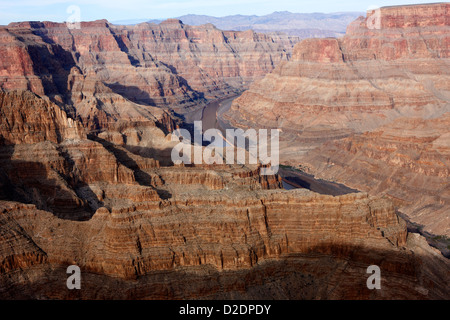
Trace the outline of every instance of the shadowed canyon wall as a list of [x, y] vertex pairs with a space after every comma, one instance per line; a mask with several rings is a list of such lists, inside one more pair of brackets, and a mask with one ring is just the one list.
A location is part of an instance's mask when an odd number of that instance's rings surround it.
[[[195, 299], [203, 298], [255, 299], [449, 299], [448, 278], [449, 262], [421, 236], [407, 232], [406, 222], [397, 215], [391, 199], [362, 193], [336, 197], [320, 195], [305, 189], [282, 190], [280, 176], [261, 176], [261, 166], [227, 165], [174, 166], [170, 159], [173, 143], [170, 132], [180, 124], [166, 106], [186, 108], [211, 96], [222, 96], [237, 90], [279, 66], [271, 77], [284, 68], [307, 73], [329, 63], [344, 67], [347, 63], [337, 40], [321, 40], [325, 51], [304, 51], [303, 44], [294, 50], [292, 64], [313, 63], [311, 68], [288, 68], [289, 43], [251, 32], [222, 32], [212, 26], [190, 27], [170, 19], [160, 25], [143, 24], [133, 27], [114, 26], [105, 21], [82, 23], [81, 30], [68, 30], [64, 24], [28, 22], [13, 24], [0, 29], [0, 51], [5, 58], [0, 63], [0, 297], [4, 299]], [[82, 269], [82, 290], [69, 291], [66, 286], [66, 267], [76, 264]], [[382, 271], [382, 290], [367, 289], [367, 267], [378, 264]], [[443, 105], [431, 94], [422, 105], [438, 115]], [[426, 147], [446, 149], [445, 141]], [[238, 101], [239, 105], [255, 91], [254, 87]], [[445, 175], [445, 170], [430, 170], [432, 174]], [[349, 139], [352, 131], [341, 130]]]
[[449, 170], [450, 166], [448, 132], [450, 105], [450, 38], [449, 3], [390, 7], [371, 12], [350, 24], [344, 37], [336, 39], [307, 39], [295, 46], [292, 61], [282, 63], [262, 80], [258, 81], [235, 102], [225, 118], [238, 127], [273, 127], [283, 129], [283, 139], [281, 155], [285, 164], [297, 165], [321, 178], [342, 182], [351, 187], [374, 194], [387, 194], [400, 206], [403, 213], [429, 233], [450, 236]]
[[278, 63], [289, 59], [295, 39], [275, 35], [271, 36], [248, 31], [244, 32], [220, 31], [211, 24], [195, 27], [184, 25], [181, 21], [172, 19], [158, 25], [145, 23], [133, 27], [112, 25], [105, 20], [81, 23], [80, 29], [69, 29], [64, 23], [38, 22], [13, 23], [0, 29], [0, 50], [3, 57], [0, 67], [0, 87], [10, 90], [19, 89], [32, 91], [39, 95], [46, 95], [75, 109], [83, 117], [87, 117], [91, 109], [96, 108], [108, 114], [124, 114], [113, 108], [117, 99], [124, 99], [141, 104], [155, 106], [187, 107], [202, 103], [204, 98], [220, 97], [231, 92], [240, 91], [254, 80], [260, 78], [272, 70]]

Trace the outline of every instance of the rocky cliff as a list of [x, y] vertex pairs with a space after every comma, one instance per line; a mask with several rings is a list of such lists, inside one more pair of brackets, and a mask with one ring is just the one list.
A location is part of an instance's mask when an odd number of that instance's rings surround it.
[[[2, 92], [2, 111], [0, 159], [0, 296], [4, 299], [157, 299], [235, 298], [322, 299], [448, 299], [448, 261], [416, 234], [408, 234], [405, 221], [398, 217], [391, 201], [361, 193], [337, 197], [319, 195], [304, 189], [291, 191], [281, 190], [278, 176], [261, 176], [259, 166], [215, 166], [201, 165], [186, 167], [164, 164], [164, 153], [140, 149], [138, 141], [152, 135], [153, 148], [171, 146], [162, 130], [156, 126], [150, 132], [149, 125], [128, 127], [124, 125], [120, 130], [86, 134], [79, 120], [70, 121], [65, 112], [55, 104], [30, 92]], [[66, 288], [66, 267], [76, 264], [82, 269], [82, 290], [71, 291]], [[367, 268], [377, 264], [382, 270], [382, 289], [375, 292], [366, 288]], [[160, 160], [153, 158], [151, 154], [158, 154]]]
[[[46, 22], [14, 24], [2, 29], [0, 50], [9, 54], [1, 63], [0, 120], [0, 298], [5, 299], [195, 299], [199, 298], [258, 299], [449, 299], [448, 282], [449, 262], [419, 235], [408, 233], [405, 221], [398, 216], [391, 200], [363, 193], [336, 197], [319, 195], [304, 189], [283, 191], [279, 176], [262, 176], [259, 166], [203, 165], [175, 166], [169, 158], [174, 143], [168, 133], [178, 125], [169, 111], [153, 106], [165, 101], [183, 106], [182, 100], [199, 99], [197, 86], [205, 86], [204, 94], [224, 94], [228, 87], [255, 79], [274, 66], [266, 61], [274, 42], [270, 37], [252, 33], [225, 33], [208, 26], [192, 28], [172, 20], [158, 26], [145, 24], [130, 28], [112, 26], [104, 21], [83, 24], [80, 30], [68, 30], [65, 25]], [[296, 50], [296, 59], [325, 61], [342, 64], [332, 40], [326, 40], [327, 52], [309, 55]], [[66, 268], [71, 265], [80, 266], [82, 274], [81, 290], [68, 291]], [[367, 269], [371, 264], [381, 267], [382, 289], [373, 291], [367, 288]], [[216, 50], [228, 63], [221, 64], [211, 52]], [[153, 92], [155, 82], [151, 79], [159, 79], [160, 96]], [[281, 60], [286, 58], [285, 51], [275, 50]], [[430, 174], [443, 174], [443, 170], [430, 170]], [[153, 101], [144, 101], [147, 96], [155, 97]], [[440, 150], [445, 141], [434, 146]]]
[[[163, 106], [177, 108], [193, 106], [204, 101], [204, 97], [210, 98], [241, 90], [254, 80], [262, 77], [280, 62], [289, 59], [293, 45], [293, 39], [259, 34], [251, 31], [241, 32], [224, 32], [211, 25], [193, 27], [185, 25], [180, 20], [169, 20], [160, 24], [142, 24], [132, 27], [112, 25], [105, 20], [90, 22], [82, 22], [79, 29], [69, 29], [65, 23], [31, 22], [13, 23], [0, 29], [0, 52], [3, 57], [0, 63], [0, 87], [9, 90], [30, 90], [39, 95], [47, 95], [56, 103], [63, 105], [72, 114], [77, 113], [84, 118], [95, 117], [100, 119], [106, 115], [113, 117], [123, 114], [122, 110], [115, 110], [117, 104], [125, 104], [127, 110], [138, 112], [146, 106]], [[137, 103], [144, 107], [137, 107], [132, 104]]]
[[[449, 40], [450, 26], [448, 18], [449, 3], [391, 7], [382, 8], [378, 11], [369, 11], [366, 18], [362, 17], [350, 24], [344, 37], [337, 39], [307, 39], [295, 46], [292, 60], [281, 64], [262, 80], [257, 82], [234, 103], [226, 118], [238, 127], [277, 127], [283, 130], [282, 156], [287, 164], [307, 166], [310, 172], [326, 178], [345, 183], [352, 187], [378, 194], [386, 193], [401, 204], [404, 213], [432, 233], [449, 235], [447, 190], [449, 173], [448, 153], [450, 145], [446, 139], [450, 106], [450, 71]], [[316, 146], [321, 148], [311, 152]]]
[[[200, 194], [192, 184], [189, 192], [176, 194], [171, 199], [163, 200], [148, 195], [109, 209], [105, 207], [99, 208], [90, 221], [80, 222], [58, 219], [49, 212], [39, 210], [33, 205], [26, 205], [15, 202], [2, 202], [1, 286], [0, 294], [3, 298], [82, 299], [156, 299], [209, 298], [347, 299], [448, 299], [448, 261], [430, 248], [423, 238], [414, 234], [407, 234], [405, 223], [396, 216], [394, 209], [388, 202], [361, 194], [341, 197], [319, 196], [306, 190], [288, 191], [253, 191], [225, 192], [221, 189], [215, 191], [203, 189]], [[82, 290], [67, 291], [65, 268], [74, 264], [80, 266], [82, 273]], [[374, 264], [379, 265], [382, 271], [382, 291], [367, 290], [367, 267]], [[106, 190], [105, 201], [123, 201], [117, 192]]]

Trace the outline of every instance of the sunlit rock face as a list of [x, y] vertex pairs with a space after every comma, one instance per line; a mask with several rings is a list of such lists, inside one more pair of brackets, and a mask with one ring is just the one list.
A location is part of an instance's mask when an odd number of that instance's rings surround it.
[[220, 31], [211, 24], [196, 27], [185, 25], [180, 20], [168, 20], [158, 25], [145, 23], [133, 27], [112, 25], [105, 20], [82, 22], [79, 29], [69, 29], [65, 23], [31, 22], [13, 23], [0, 29], [0, 52], [4, 58], [0, 63], [0, 87], [9, 90], [30, 90], [39, 95], [47, 95], [76, 109], [85, 118], [92, 108], [100, 109], [109, 114], [118, 112], [110, 105], [120, 103], [124, 99], [141, 104], [154, 106], [191, 107], [203, 102], [206, 97], [219, 97], [242, 89], [272, 70], [280, 62], [290, 58], [296, 37], [287, 38], [277, 35], [270, 36], [249, 31], [243, 32]]
[[345, 183], [349, 186], [375, 194], [387, 194], [399, 204], [403, 213], [430, 233], [450, 236], [449, 209], [449, 151], [448, 132], [450, 105], [450, 23], [448, 17], [449, 3], [391, 7], [368, 12], [366, 18], [362, 17], [350, 24], [344, 37], [336, 39], [307, 39], [295, 46], [291, 61], [282, 63], [262, 80], [258, 81], [234, 103], [226, 119], [237, 126], [248, 127], [276, 127], [282, 129], [284, 142], [281, 154], [285, 163], [300, 165], [320, 177]]
[[[172, 142], [170, 132], [181, 124], [165, 106], [185, 108], [209, 95], [221, 96], [262, 76], [290, 54], [272, 38], [251, 32], [222, 32], [209, 25], [194, 28], [171, 19], [160, 25], [114, 26], [105, 21], [82, 23], [80, 30], [69, 30], [63, 23], [20, 23], [1, 28], [0, 51], [6, 58], [0, 62], [1, 87], [0, 96], [0, 298], [5, 299], [185, 299], [211, 298], [246, 299], [448, 299], [448, 260], [416, 234], [408, 233], [405, 221], [399, 217], [391, 199], [362, 193], [334, 197], [317, 194], [305, 189], [283, 191], [279, 176], [263, 176], [258, 165], [207, 165], [175, 166], [171, 161]], [[340, 40], [325, 39], [318, 42], [308, 40], [293, 51], [292, 69], [283, 62], [270, 77], [278, 74], [280, 81], [290, 77], [303, 81], [317, 68], [326, 66], [346, 81], [360, 81], [352, 76]], [[382, 271], [382, 290], [369, 290], [367, 286], [367, 267], [377, 264]], [[79, 266], [82, 273], [81, 290], [68, 290], [66, 269], [71, 265]], [[417, 165], [416, 171], [440, 175], [449, 173]], [[375, 114], [397, 106], [384, 107], [381, 97], [380, 105], [370, 107]], [[355, 110], [367, 110], [365, 105], [358, 109], [358, 98], [347, 97]], [[432, 145], [437, 150], [446, 149], [445, 140], [439, 140]], [[435, 103], [431, 94], [425, 105], [433, 113]], [[414, 143], [414, 139], [406, 135], [405, 143]], [[394, 164], [408, 165], [398, 159]], [[319, 79], [331, 83], [337, 80]], [[291, 104], [293, 112], [299, 107]]]

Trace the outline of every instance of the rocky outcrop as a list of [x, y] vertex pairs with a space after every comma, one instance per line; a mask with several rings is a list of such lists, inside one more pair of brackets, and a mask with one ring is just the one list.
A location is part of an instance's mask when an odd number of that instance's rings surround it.
[[450, 149], [448, 127], [450, 123], [450, 113], [436, 119], [418, 119], [404, 118], [371, 132], [328, 143], [316, 150], [310, 152], [303, 162], [304, 166], [313, 168], [318, 177], [340, 181], [346, 184], [373, 194], [387, 194], [393, 198], [413, 222], [424, 227], [424, 231], [434, 234], [450, 236], [450, 223], [448, 219], [448, 209], [450, 205], [448, 178], [450, 174]]
[[240, 90], [254, 80], [260, 78], [273, 69], [276, 64], [289, 58], [294, 40], [251, 32], [224, 32], [211, 25], [195, 27], [188, 26], [177, 20], [169, 20], [158, 25], [142, 24], [134, 27], [116, 26], [104, 20], [81, 23], [80, 29], [69, 29], [64, 23], [42, 22], [31, 22], [13, 23], [0, 29], [0, 52], [5, 58], [0, 63], [0, 87], [9, 90], [30, 90], [39, 95], [46, 95], [63, 105], [72, 116], [79, 114], [87, 121], [106, 122], [130, 112], [142, 114], [150, 106], [169, 106], [173, 108], [188, 107], [204, 102], [204, 97], [216, 97]]
[[69, 138], [73, 140], [86, 138], [84, 130], [80, 123], [68, 117], [64, 111], [47, 99], [42, 99], [38, 97], [30, 91], [21, 92], [17, 91], [8, 92], [0, 91], [0, 145], [32, 144], [47, 141], [58, 143]]
[[[16, 127], [2, 125], [1, 136], [14, 137], [15, 144], [5, 143], [0, 149], [0, 297], [7, 299], [140, 299], [223, 298], [360, 299], [427, 299], [448, 298], [448, 284], [444, 281], [449, 265], [447, 260], [414, 235], [408, 234], [405, 222], [397, 216], [393, 204], [388, 200], [360, 193], [336, 197], [319, 195], [304, 189], [289, 191], [280, 189], [280, 179], [275, 176], [261, 177], [259, 166], [165, 166], [158, 160], [143, 156], [116, 137], [120, 133], [109, 131], [94, 135], [64, 135], [67, 118], [63, 111], [53, 114], [55, 105], [29, 92], [5, 94], [25, 100], [12, 113], [7, 103], [1, 104], [7, 124], [17, 116], [26, 116], [32, 104], [35, 118], [30, 118], [30, 126], [43, 131], [42, 135], [31, 135], [24, 121]], [[367, 267], [374, 264], [381, 267], [383, 274], [382, 290], [376, 292], [366, 289]], [[74, 292], [66, 288], [66, 267], [76, 264], [82, 269], [82, 290]], [[140, 127], [128, 129], [125, 125], [122, 138], [141, 133]], [[73, 127], [78, 128], [79, 122], [75, 120]]]
[[376, 11], [369, 11], [366, 18], [362, 17], [350, 24], [344, 37], [337, 39], [307, 39], [295, 46], [292, 60], [281, 64], [262, 80], [257, 82], [236, 101], [225, 118], [236, 126], [245, 127], [269, 127], [282, 129], [281, 156], [283, 163], [305, 167], [312, 173], [321, 177], [344, 183], [351, 187], [377, 194], [387, 194], [397, 201], [406, 215], [432, 233], [448, 235], [448, 207], [446, 184], [449, 176], [447, 154], [450, 147], [446, 137], [446, 129], [450, 107], [450, 73], [448, 3], [422, 5], [386, 7]]
[[[321, 299], [448, 299], [448, 261], [419, 236], [407, 233], [407, 225], [396, 213], [393, 203], [388, 199], [361, 193], [336, 197], [320, 195], [304, 189], [283, 191], [279, 176], [261, 176], [261, 165], [203, 165], [175, 166], [169, 159], [174, 143], [168, 133], [178, 125], [170, 113], [141, 100], [154, 91], [152, 76], [164, 78], [177, 89], [171, 92], [165, 85], [160, 88], [165, 100], [182, 105], [182, 99], [195, 98], [197, 85], [205, 85], [205, 94], [224, 94], [227, 88], [261, 75], [271, 68], [271, 38], [251, 32], [222, 32], [210, 26], [192, 28], [172, 20], [158, 26], [145, 24], [130, 28], [110, 26], [105, 20], [83, 24], [80, 30], [69, 31], [62, 23], [22, 23], [4, 27], [1, 50], [9, 50], [22, 60], [2, 65], [4, 91], [0, 92], [0, 291], [1, 299], [194, 299], [198, 298]], [[316, 55], [296, 50], [295, 59], [327, 61], [334, 64], [346, 64], [335, 41], [323, 40], [325, 51]], [[76, 264], [82, 269], [82, 290], [68, 291], [66, 268]], [[378, 264], [382, 271], [382, 289], [374, 291], [367, 289], [367, 267]], [[133, 76], [125, 82], [113, 82], [125, 71]], [[142, 92], [122, 88], [126, 84], [142, 88]], [[210, 53], [214, 51], [223, 58], [223, 65]], [[198, 72], [188, 73], [180, 61]], [[131, 91], [138, 101], [133, 102], [127, 96]], [[163, 59], [171, 59], [173, 65], [166, 65]], [[181, 79], [192, 81], [192, 87]], [[286, 58], [283, 50], [280, 59]]]

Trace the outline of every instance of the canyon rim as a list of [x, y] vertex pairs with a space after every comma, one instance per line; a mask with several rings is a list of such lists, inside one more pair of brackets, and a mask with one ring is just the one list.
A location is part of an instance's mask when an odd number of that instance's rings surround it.
[[[12, 22], [0, 28], [0, 299], [130, 299], [353, 300], [449, 300], [450, 202], [450, 3], [385, 7], [371, 10], [348, 25], [346, 34], [336, 38], [303, 38], [279, 32], [221, 30], [212, 24], [189, 25], [178, 19], [127, 25], [112, 24], [108, 20], [80, 21], [77, 25], [46, 21]], [[195, 134], [194, 122], [203, 120], [210, 111], [215, 129], [274, 130], [280, 133], [280, 173], [262, 174], [268, 164], [242, 164], [174, 163], [172, 155], [179, 141], [174, 133], [181, 130]], [[368, 286], [369, 271], [374, 265], [382, 272], [377, 289]], [[68, 286], [68, 269], [81, 272], [81, 283]], [[321, 185], [323, 192], [315, 192], [310, 183]]]

